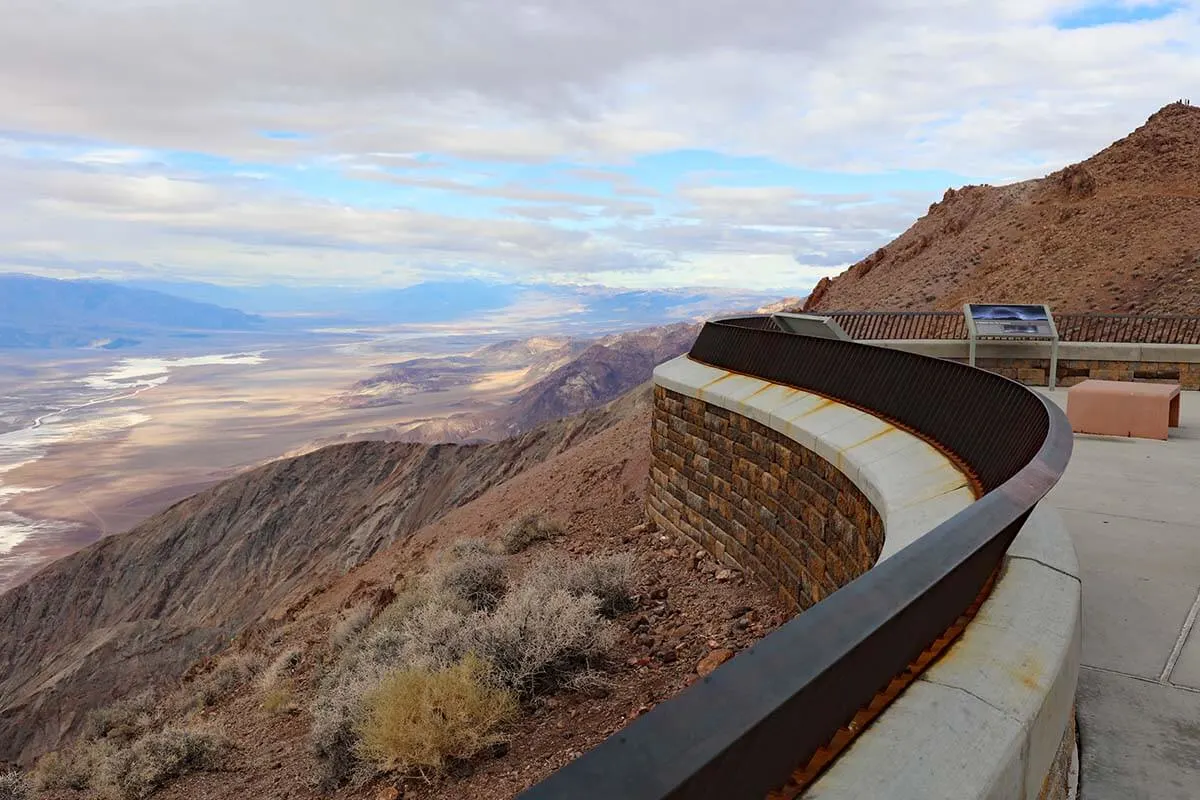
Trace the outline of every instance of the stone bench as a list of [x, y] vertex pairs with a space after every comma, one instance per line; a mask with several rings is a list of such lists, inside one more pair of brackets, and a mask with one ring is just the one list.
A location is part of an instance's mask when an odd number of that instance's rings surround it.
[[1167, 440], [1169, 427], [1179, 426], [1180, 388], [1177, 384], [1142, 383], [1088, 379], [1068, 389], [1067, 415], [1074, 431], [1080, 433], [1149, 438]]

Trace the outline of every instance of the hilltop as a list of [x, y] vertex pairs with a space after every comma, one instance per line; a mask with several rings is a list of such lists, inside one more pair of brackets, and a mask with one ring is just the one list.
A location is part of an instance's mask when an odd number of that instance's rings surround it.
[[1003, 186], [982, 185], [951, 189], [901, 236], [832, 279], [821, 279], [804, 305], [804, 310], [952, 310], [969, 301], [1048, 302], [1055, 310], [1076, 312], [1195, 313], [1200, 304], [1200, 107], [1173, 102], [1151, 116], [1142, 127], [1092, 157], [1042, 178]]

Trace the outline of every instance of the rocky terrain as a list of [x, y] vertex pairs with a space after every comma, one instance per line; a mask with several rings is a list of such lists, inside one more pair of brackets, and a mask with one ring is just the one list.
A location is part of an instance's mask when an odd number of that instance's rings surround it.
[[[0, 599], [1, 759], [27, 766], [40, 754], [73, 741], [87, 710], [108, 705], [144, 686], [157, 686], [165, 699], [155, 713], [220, 730], [232, 746], [220, 770], [187, 775], [154, 793], [163, 798], [405, 797], [410, 798], [511, 797], [719, 665], [784, 621], [784, 612], [766, 588], [644, 525], [643, 506], [649, 456], [650, 392], [644, 387], [604, 407], [493, 445], [432, 445], [368, 442], [337, 446], [254, 470], [182, 503], [126, 534], [117, 535], [53, 565]], [[364, 608], [379, 610], [418, 572], [463, 538], [497, 542], [516, 514], [546, 512], [561, 524], [560, 535], [512, 558], [515, 570], [528, 569], [544, 557], [632, 556], [636, 581], [633, 605], [612, 623], [616, 634], [600, 685], [554, 695], [535, 704], [512, 726], [505, 747], [446, 774], [406, 780], [386, 773], [333, 790], [320, 790], [310, 740], [311, 702], [322, 675], [338, 660], [330, 633], [345, 615]], [[286, 710], [273, 707], [259, 680], [238, 685], [199, 707], [183, 712], [222, 663], [248, 658], [264, 664], [296, 651]], [[59, 789], [38, 795], [48, 799], [94, 797], [92, 793]]]
[[505, 480], [585, 440], [629, 415], [646, 400], [630, 400], [534, 430], [528, 434], [489, 445], [439, 445], [369, 442], [338, 445], [254, 469], [177, 504], [126, 533], [112, 536], [54, 563], [0, 597], [0, 761], [25, 762], [77, 730], [84, 713], [143, 683], [181, 674], [192, 662], [225, 646], [237, 632], [258, 621], [283, 614], [305, 594]]
[[1045, 302], [1058, 311], [1087, 312], [1194, 313], [1200, 306], [1200, 107], [1174, 102], [1152, 115], [1144, 125], [1091, 158], [1041, 178], [1005, 186], [969, 186], [951, 190], [904, 234], [833, 279], [822, 279], [802, 307], [806, 310], [954, 310], [966, 302]]
[[698, 334], [700, 325], [691, 323], [679, 323], [612, 335], [599, 339], [519, 392], [505, 407], [494, 411], [459, 414], [423, 423], [396, 436], [401, 441], [434, 442], [480, 440], [489, 441], [522, 433], [544, 422], [568, 416], [609, 401], [650, 379], [655, 366], [688, 350]]
[[417, 393], [442, 391], [487, 380], [498, 373], [506, 377], [515, 373], [516, 379], [526, 383], [535, 382], [575, 358], [590, 345], [590, 341], [567, 337], [541, 336], [523, 340], [510, 340], [486, 346], [466, 355], [435, 358], [419, 358], [387, 365], [384, 371], [358, 382], [333, 400], [337, 405], [348, 408], [375, 407], [403, 403], [405, 398]]

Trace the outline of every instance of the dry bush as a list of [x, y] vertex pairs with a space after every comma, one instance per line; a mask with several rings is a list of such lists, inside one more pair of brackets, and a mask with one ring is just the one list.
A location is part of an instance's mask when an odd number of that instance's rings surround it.
[[475, 610], [489, 610], [495, 608], [509, 586], [504, 568], [505, 558], [491, 553], [470, 553], [463, 556], [443, 562], [429, 578], [435, 590], [456, 595], [470, 604]]
[[354, 680], [352, 676], [342, 676], [341, 681], [332, 681], [320, 688], [310, 709], [313, 719], [310, 735], [311, 750], [320, 765], [320, 789], [330, 790], [347, 782], [353, 775], [358, 764], [356, 725], [361, 714], [361, 696], [366, 687], [364, 682]]
[[118, 744], [124, 744], [132, 741], [152, 727], [156, 720], [156, 695], [151, 691], [145, 691], [117, 701], [109, 706], [91, 711], [86, 718], [82, 732], [82, 737], [87, 740], [107, 739]]
[[295, 713], [298, 709], [293, 691], [290, 685], [282, 684], [276, 686], [265, 693], [262, 704], [263, 709], [268, 713], [274, 715], [281, 715]]
[[573, 675], [602, 662], [605, 654], [615, 643], [611, 628], [599, 614], [600, 599], [591, 594], [573, 595], [562, 588], [546, 592], [540, 584], [525, 584], [506, 596], [493, 614], [475, 618], [470, 649], [493, 665], [496, 680], [526, 700], [554, 691]]
[[633, 599], [636, 585], [633, 556], [629, 554], [618, 554], [609, 556], [584, 558], [578, 561], [571, 561], [558, 556], [553, 556], [543, 559], [530, 567], [524, 584], [538, 586], [541, 591], [548, 594], [556, 590], [564, 590], [574, 596], [593, 595], [599, 600], [598, 613], [611, 619], [635, 607]]
[[21, 772], [12, 771], [0, 773], [0, 800], [33, 800], [34, 796], [32, 786]]
[[504, 740], [502, 729], [519, 711], [512, 693], [491, 684], [487, 665], [477, 657], [469, 655], [458, 664], [433, 671], [417, 668], [402, 669], [389, 674], [363, 697], [363, 717], [356, 727], [361, 755], [384, 769], [410, 774], [442, 771], [448, 760], [465, 760]]
[[210, 672], [197, 680], [195, 686], [197, 704], [204, 706], [209, 706], [226, 697], [250, 682], [260, 665], [259, 659], [251, 654], [240, 654], [222, 658]]
[[39, 792], [58, 790], [83, 790], [92, 785], [99, 771], [100, 764], [116, 750], [116, 746], [104, 740], [85, 743], [79, 742], [61, 750], [48, 753], [39, 759], [32, 774], [33, 783]]
[[280, 680], [289, 678], [302, 661], [303, 653], [299, 648], [287, 648], [281, 652], [260, 675], [257, 682], [260, 689], [267, 692], [274, 687]]
[[370, 626], [371, 630], [393, 628], [401, 624], [417, 608], [429, 601], [431, 596], [430, 590], [424, 586], [417, 586], [401, 591], [394, 600], [377, 614]]
[[144, 736], [129, 747], [113, 751], [99, 765], [97, 780], [102, 792], [127, 800], [140, 800], [149, 796], [175, 778], [192, 772], [217, 770], [221, 767], [230, 745], [223, 733], [211, 728], [168, 728]]
[[329, 645], [336, 650], [342, 650], [361, 635], [371, 622], [371, 607], [367, 604], [363, 604], [343, 613], [331, 628], [329, 634]]
[[611, 619], [635, 607], [633, 597], [636, 586], [633, 555], [624, 553], [603, 557], [591, 557], [574, 564], [569, 573], [567, 590], [575, 595], [592, 594], [600, 600], [599, 613]]
[[492, 555], [496, 554], [496, 550], [494, 546], [490, 541], [480, 538], [463, 538], [456, 541], [450, 546], [449, 551], [450, 555], [454, 558], [462, 558], [470, 556], [483, 555]]
[[501, 537], [501, 542], [506, 553], [511, 554], [520, 553], [536, 543], [548, 540], [563, 533], [565, 528], [558, 522], [539, 512], [525, 514], [508, 525]]
[[[417, 587], [407, 590], [377, 617], [365, 633], [341, 652], [338, 661], [321, 680], [313, 703], [312, 750], [322, 768], [322, 789], [332, 789], [359, 775], [365, 752], [370, 762], [404, 764], [403, 769], [436, 769], [431, 756], [395, 756], [360, 740], [370, 720], [377, 720], [367, 702], [397, 671], [438, 677], [475, 660], [488, 668], [475, 676], [525, 702], [559, 689], [600, 693], [605, 689], [598, 671], [614, 641], [613, 630], [600, 611], [628, 602], [632, 562], [615, 559], [580, 565], [556, 561], [551, 569], [531, 569], [521, 584], [504, 595], [502, 556], [473, 554], [442, 564]], [[472, 604], [473, 591], [482, 584], [490, 586], [488, 603]], [[415, 748], [404, 739], [396, 748]], [[429, 747], [453, 755], [435, 742]], [[480, 572], [492, 575], [486, 582], [479, 579]]]

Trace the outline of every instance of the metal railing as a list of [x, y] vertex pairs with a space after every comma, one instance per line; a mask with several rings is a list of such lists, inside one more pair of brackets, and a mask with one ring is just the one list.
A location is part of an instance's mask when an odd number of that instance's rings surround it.
[[693, 360], [817, 393], [873, 412], [940, 444], [971, 470], [985, 492], [981, 498], [921, 538], [795, 618], [681, 694], [670, 699], [522, 795], [525, 800], [578, 799], [676, 800], [761, 798], [782, 785], [958, 619], [978, 597], [1030, 512], [1064, 472], [1072, 447], [1072, 432], [1061, 410], [1040, 395], [999, 376], [948, 361], [851, 342], [811, 338], [782, 332], [757, 317], [706, 323], [689, 355]]
[[868, 311], [864, 312], [832, 312], [828, 314], [855, 340], [890, 339], [967, 339], [967, 331], [963, 315], [959, 312], [893, 312]]
[[[1075, 313], [1055, 313], [1054, 318], [1061, 341], [1072, 342], [1183, 344], [1200, 344], [1200, 316]], [[962, 312], [835, 311], [827, 313], [855, 340], [903, 339], [968, 339]]]
[[1062, 341], [1079, 342], [1178, 344], [1200, 344], [1200, 316], [1163, 315], [1093, 314], [1055, 314], [1054, 319]]

